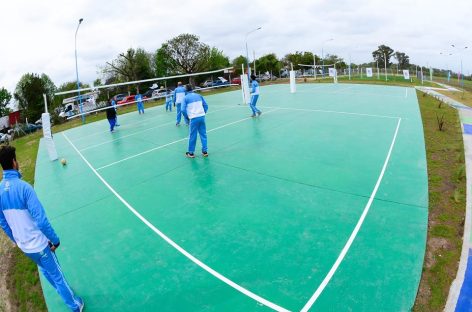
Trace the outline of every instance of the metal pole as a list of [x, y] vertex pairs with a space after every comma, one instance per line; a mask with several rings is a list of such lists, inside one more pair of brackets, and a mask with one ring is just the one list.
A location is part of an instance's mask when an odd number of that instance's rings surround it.
[[256, 31], [261, 29], [263, 27], [258, 27], [258, 28], [253, 30], [246, 33], [245, 38], [246, 53], [247, 61], [248, 74], [248, 78], [250, 78], [251, 72], [249, 59], [248, 52], [248, 48], [247, 41], [248, 35]]
[[313, 53], [314, 59], [314, 67], [313, 65], [314, 71], [314, 78], [316, 81], [316, 55], [317, 54]]
[[85, 116], [83, 113], [83, 109], [81, 96], [80, 91], [80, 85], [78, 73], [77, 51], [77, 34], [80, 26], [83, 20], [83, 18], [80, 18], [79, 21], [75, 34], [75, 59], [76, 71], [76, 75], [78, 94], [79, 104], [79, 108], [81, 115], [83, 125], [85, 122]]
[[387, 74], [387, 64], [386, 53], [384, 53], [384, 57], [385, 71], [385, 81], [388, 81]]

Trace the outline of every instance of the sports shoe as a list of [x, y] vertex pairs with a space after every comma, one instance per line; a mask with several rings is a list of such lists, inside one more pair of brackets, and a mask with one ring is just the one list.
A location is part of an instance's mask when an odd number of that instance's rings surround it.
[[259, 116], [263, 113], [260, 111], [258, 111], [257, 114]]
[[253, 114], [249, 117], [253, 117], [253, 118], [257, 116], [254, 114]]
[[79, 307], [73, 311], [79, 312], [83, 312], [85, 305], [84, 301], [79, 297], [77, 297], [77, 298], [79, 302]]
[[176, 126], [180, 126], [180, 123], [176, 123]]
[[208, 152], [204, 151], [202, 153], [203, 157], [208, 157]]
[[195, 157], [194, 153], [186, 152], [185, 156], [186, 154], [186, 157], [191, 158], [195, 158]]

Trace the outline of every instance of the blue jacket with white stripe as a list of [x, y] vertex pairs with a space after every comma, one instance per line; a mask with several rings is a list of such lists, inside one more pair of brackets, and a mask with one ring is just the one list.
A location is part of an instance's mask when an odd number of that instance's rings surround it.
[[21, 250], [26, 253], [35, 253], [43, 250], [47, 247], [49, 242], [55, 245], [59, 244], [59, 239], [48, 220], [45, 212], [32, 186], [26, 182], [21, 180], [21, 174], [16, 170], [4, 170], [3, 179], [0, 184], [0, 225], [12, 241], [16, 243]]
[[186, 94], [186, 88], [183, 86], [178, 86], [174, 91], [174, 99], [173, 97], [174, 104], [178, 104], [182, 103], [183, 100]]
[[181, 109], [182, 113], [186, 119], [192, 119], [198, 117], [204, 116], [208, 110], [208, 106], [206, 102], [202, 96], [193, 92], [189, 92], [182, 101], [182, 105]]

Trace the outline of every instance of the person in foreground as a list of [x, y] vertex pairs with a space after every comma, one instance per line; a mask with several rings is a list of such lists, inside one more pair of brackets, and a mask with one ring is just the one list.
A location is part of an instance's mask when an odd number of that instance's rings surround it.
[[251, 92], [250, 107], [252, 111], [252, 113], [251, 117], [256, 117], [256, 113], [258, 117], [259, 116], [260, 116], [262, 112], [256, 107], [256, 105], [259, 95], [259, 85], [257, 81], [256, 82], [256, 77], [255, 75], [251, 75]]
[[16, 154], [14, 146], [2, 145], [0, 148], [0, 163], [3, 169], [3, 179], [0, 184], [0, 224], [3, 230], [12, 241], [31, 259], [36, 263], [44, 276], [57, 292], [71, 311], [81, 312], [84, 308], [84, 303], [82, 299], [74, 294], [63, 274], [54, 251], [60, 246], [60, 241], [54, 230], [48, 220], [44, 210], [32, 186], [21, 180], [21, 175], [19, 172], [19, 165], [16, 159]]
[[205, 119], [205, 115], [208, 110], [208, 106], [204, 98], [200, 95], [193, 92], [192, 86], [189, 83], [186, 87], [187, 94], [182, 101], [181, 111], [184, 116], [186, 120], [190, 120], [190, 129], [188, 151], [185, 155], [190, 158], [194, 158], [195, 157], [194, 153], [196, 144], [197, 136], [197, 131], [200, 136], [201, 141], [202, 145], [202, 154], [204, 157], [208, 157], [207, 146], [207, 137]]

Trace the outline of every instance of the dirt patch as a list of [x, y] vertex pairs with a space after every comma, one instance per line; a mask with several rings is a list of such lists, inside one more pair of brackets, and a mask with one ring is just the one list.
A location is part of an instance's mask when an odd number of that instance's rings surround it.
[[13, 251], [14, 245], [8, 238], [5, 234], [1, 233], [0, 236], [0, 311], [11, 312], [16, 312], [17, 310], [15, 305], [12, 305], [11, 300], [10, 290], [8, 287], [8, 273], [13, 264], [14, 258]]

